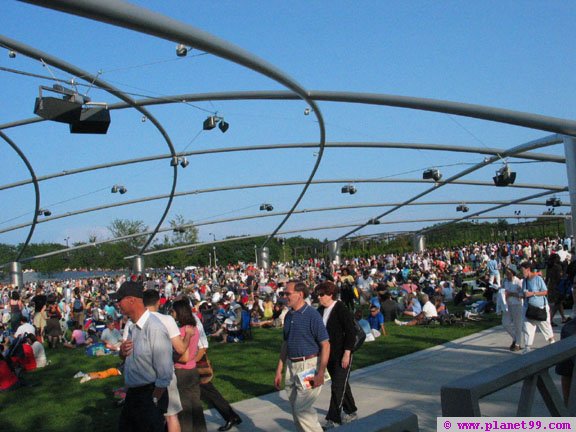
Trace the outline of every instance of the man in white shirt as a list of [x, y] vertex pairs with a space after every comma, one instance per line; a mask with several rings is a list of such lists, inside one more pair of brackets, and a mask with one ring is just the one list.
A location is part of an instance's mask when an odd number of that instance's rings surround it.
[[16, 331], [15, 330], [14, 337], [16, 338], [25, 334], [30, 334], [34, 335], [36, 334], [36, 330], [34, 326], [28, 322], [27, 318], [26, 317], [22, 315], [20, 319], [20, 324]]
[[429, 300], [429, 296], [426, 294], [421, 294], [421, 302], [423, 303], [422, 310], [413, 320], [406, 322], [402, 322], [398, 320], [395, 320], [395, 324], [403, 326], [413, 326], [421, 324], [426, 324], [430, 319], [438, 317], [438, 314], [435, 306]]

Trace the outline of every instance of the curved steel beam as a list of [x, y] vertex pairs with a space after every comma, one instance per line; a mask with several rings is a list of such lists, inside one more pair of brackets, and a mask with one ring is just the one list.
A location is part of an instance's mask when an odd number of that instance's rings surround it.
[[[149, 235], [149, 232], [144, 232], [124, 236], [92, 243], [83, 244], [63, 250], [50, 252], [39, 256], [29, 258], [28, 260], [42, 258], [76, 250], [108, 243], [126, 240], [143, 236]], [[222, 219], [190, 224], [180, 225], [179, 228], [197, 227], [245, 220], [276, 216], [286, 214], [286, 212], [276, 212], [274, 213], [269, 213]], [[345, 209], [366, 207], [383, 206], [382, 204], [369, 205], [360, 206], [344, 206], [298, 210], [297, 213], [319, 212]], [[516, 199], [512, 201], [503, 201], [501, 207], [517, 203], [536, 205], [543, 205], [539, 203], [525, 202], [523, 201], [550, 194], [555, 192], [546, 192], [529, 196]], [[439, 202], [419, 203], [414, 203], [411, 205], [423, 205], [449, 204], [461, 203], [458, 201], [448, 201], [444, 202], [440, 201]], [[171, 226], [162, 228], [158, 232], [172, 231], [175, 227]], [[479, 201], [475, 203], [481, 204], [488, 203], [485, 201]], [[462, 220], [462, 218], [450, 219], [457, 221]], [[427, 219], [426, 221], [436, 221], [436, 219]], [[391, 223], [400, 223], [398, 222], [384, 222], [384, 224]], [[533, 216], [526, 215], [522, 217], [528, 218]], [[348, 227], [357, 225], [345, 225]]]
[[[545, 192], [537, 194], [521, 199], [516, 199], [511, 201], [507, 204], [500, 204], [493, 207], [476, 212], [465, 216], [459, 219], [460, 221], [469, 219], [474, 218], [485, 213], [497, 210], [506, 206], [521, 203], [525, 199], [532, 199], [539, 198], [543, 196], [549, 195], [553, 192]], [[428, 232], [436, 230], [452, 224], [458, 222], [458, 220], [455, 220], [433, 227], [419, 231], [419, 233], [424, 234]], [[567, 191], [570, 189], [567, 187], [563, 190]]]
[[[146, 108], [136, 105], [132, 99], [121, 91], [95, 76], [79, 68], [60, 59], [22, 43], [0, 35], [0, 43], [22, 54], [53, 66], [79, 77], [90, 83], [99, 87], [120, 99], [136, 109], [148, 118], [153, 123], [164, 138], [169, 148], [171, 155], [175, 156], [176, 152], [169, 136], [161, 124]], [[171, 206], [177, 183], [178, 167], [177, 165], [173, 167], [173, 178], [172, 185], [166, 207], [157, 225], [156, 230], [160, 228], [166, 217]], [[146, 249], [153, 239], [156, 233], [153, 233], [142, 248], [142, 252]]]
[[[379, 221], [383, 217], [388, 215], [408, 204], [417, 200], [422, 197], [427, 195], [441, 187], [465, 176], [503, 158], [515, 155], [517, 153], [523, 152], [550, 145], [551, 139], [548, 137], [542, 139], [536, 140], [514, 147], [503, 152], [498, 156], [493, 156], [447, 179], [443, 182], [439, 182], [432, 187], [409, 199], [400, 205], [396, 206], [376, 217]], [[358, 231], [368, 225], [368, 223], [364, 223], [347, 233], [337, 239], [336, 241], [341, 240]]]
[[[137, 204], [150, 201], [165, 199], [169, 195], [157, 195], [147, 197], [93, 207], [70, 212], [45, 218], [37, 223], [43, 223], [55, 220], [92, 212], [129, 205]], [[194, 190], [175, 193], [174, 197], [235, 190], [302, 185], [305, 181], [290, 181], [286, 182], [255, 184], [236, 185]], [[430, 184], [430, 181], [419, 179], [324, 179], [322, 180], [313, 180], [310, 184], [331, 184], [354, 183], [421, 183]], [[561, 192], [566, 189], [560, 186], [537, 184], [513, 184], [510, 188], [535, 189], [547, 189], [552, 193]], [[493, 182], [457, 180], [450, 183], [455, 185], [478, 186], [485, 186], [494, 187]], [[0, 230], [0, 234], [12, 231], [26, 227], [29, 224], [21, 224], [9, 227]], [[446, 183], [441, 181], [439, 184]], [[395, 204], [396, 207], [401, 204]], [[461, 203], [465, 201], [458, 201]]]
[[[561, 134], [576, 136], [576, 121], [572, 120], [553, 117], [487, 106], [434, 99], [384, 94], [314, 90], [309, 90], [308, 93], [311, 98], [317, 101], [340, 102], [388, 106], [449, 114], [514, 125]], [[211, 100], [295, 100], [299, 99], [292, 93], [283, 91], [230, 91], [199, 94], [184, 94], [158, 98], [142, 99], [138, 101], [144, 105], [157, 105], [169, 103], [188, 102], [197, 102]], [[125, 107], [119, 105], [115, 106], [120, 109]]]
[[30, 174], [34, 186], [35, 196], [35, 203], [34, 216], [31, 224], [30, 225], [30, 229], [27, 237], [16, 257], [15, 261], [18, 262], [23, 254], [30, 241], [32, 237], [37, 223], [39, 210], [40, 210], [40, 191], [39, 186], [34, 169], [24, 154], [16, 144], [7, 136], [0, 130], [0, 137], [10, 145], [19, 156], [25, 164]]
[[22, 0], [25, 2], [111, 24], [179, 43], [184, 43], [188, 45], [239, 64], [262, 74], [285, 86], [309, 104], [318, 121], [320, 132], [320, 139], [318, 155], [312, 170], [300, 194], [284, 219], [265, 241], [264, 246], [286, 222], [303, 198], [313, 179], [318, 169], [323, 156], [326, 136], [323, 116], [317, 104], [300, 84], [269, 63], [234, 45], [205, 32], [186, 24], [162, 15], [131, 4], [113, 0]]
[[[145, 255], [152, 255], [202, 246], [214, 244], [231, 242], [237, 240], [242, 240], [266, 236], [268, 234], [259, 234], [232, 238], [208, 242], [177, 246], [175, 247], [154, 250], [146, 252]], [[305, 228], [280, 232], [278, 234], [282, 235], [314, 231], [336, 229], [347, 228], [355, 225], [344, 224], [346, 225], [339, 225]], [[454, 218], [432, 218], [430, 219], [419, 219], [392, 221], [381, 222], [384, 224], [417, 223], [422, 222], [435, 222], [449, 220]], [[567, 215], [527, 215], [526, 218], [562, 219], [566, 219]], [[477, 218], [488, 220], [493, 219], [512, 218], [516, 218], [516, 216], [481, 216]], [[128, 256], [123, 259], [129, 259], [134, 258], [134, 256]]]
[[[375, 149], [388, 148], [456, 152], [495, 155], [500, 154], [504, 149], [480, 147], [471, 147], [435, 144], [403, 143], [386, 142], [376, 143], [352, 142], [334, 142], [325, 144], [325, 148], [358, 148]], [[289, 144], [260, 145], [197, 150], [177, 153], [176, 156], [183, 157], [234, 152], [272, 150], [306, 148], [317, 148], [317, 144], [311, 143], [295, 143]], [[38, 177], [39, 182], [61, 177], [108, 168], [172, 158], [171, 154], [162, 154], [101, 164], [67, 170]], [[540, 153], [527, 152], [513, 156], [517, 158], [544, 162], [565, 163], [565, 157]], [[31, 180], [23, 180], [8, 184], [0, 185], [0, 191], [28, 184]], [[560, 144], [562, 139], [556, 135]]]
[[[129, 238], [137, 237], [137, 234], [90, 243], [80, 245], [55, 251], [49, 252], [32, 257], [25, 258], [21, 262], [26, 262], [80, 250], [85, 248], [98, 246], [104, 244], [125, 240]], [[225, 239], [185, 245], [145, 252], [144, 255], [150, 255], [191, 248], [199, 246], [230, 242], [237, 240], [264, 237], [270, 234], [267, 233], [259, 234]], [[348, 228], [356, 226], [356, 224], [343, 224], [336, 225], [288, 230], [279, 232], [280, 235], [292, 234], [306, 232], [322, 230]], [[411, 219], [381, 222], [385, 225], [389, 225], [406, 223], [435, 222], [450, 220], [454, 219], [461, 220], [458, 218], [428, 218], [426, 219]], [[564, 215], [525, 215], [524, 218], [541, 218], [564, 219], [570, 216]], [[507, 216], [479, 216], [478, 219], [483, 219], [487, 220], [494, 219], [515, 219], [518, 217], [509, 215]], [[135, 258], [135, 255], [125, 257], [125, 259]], [[3, 263], [0, 267], [7, 265], [9, 263]]]

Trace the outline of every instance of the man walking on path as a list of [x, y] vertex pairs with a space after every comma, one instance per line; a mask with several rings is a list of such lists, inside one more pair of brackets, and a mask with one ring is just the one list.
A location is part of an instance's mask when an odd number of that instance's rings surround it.
[[[286, 365], [285, 380], [285, 388], [288, 394], [292, 409], [292, 413], [296, 428], [301, 432], [321, 432], [322, 428], [318, 420], [316, 410], [313, 406], [321, 391], [324, 380], [324, 376], [330, 353], [329, 337], [321, 316], [317, 311], [306, 303], [305, 299], [308, 295], [308, 287], [301, 281], [289, 281], [284, 291], [291, 311], [286, 315], [284, 327], [284, 341], [282, 345], [274, 382], [276, 389], [280, 390], [284, 365]], [[299, 379], [298, 374], [315, 368], [315, 373], [310, 383], [310, 388], [307, 388], [306, 382]]]

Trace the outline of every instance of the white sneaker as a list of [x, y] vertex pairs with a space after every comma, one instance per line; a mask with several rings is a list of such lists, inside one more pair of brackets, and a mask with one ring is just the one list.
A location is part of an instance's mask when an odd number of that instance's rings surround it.
[[403, 322], [397, 319], [394, 320], [395, 324], [400, 326], [404, 325]]
[[554, 344], [556, 342], [554, 338], [552, 338], [548, 340], [549, 344]]
[[81, 378], [80, 383], [84, 383], [90, 381], [91, 379], [92, 378], [88, 375], [85, 375]]
[[73, 377], [74, 378], [81, 378], [85, 376], [85, 375], [86, 374], [81, 371], [77, 372]]
[[356, 420], [358, 419], [358, 416], [356, 412], [349, 414], [344, 414], [342, 417], [342, 424], [346, 424]]
[[330, 420], [326, 420], [328, 421], [322, 427], [323, 431], [329, 430], [334, 428], [338, 425], [337, 424]]

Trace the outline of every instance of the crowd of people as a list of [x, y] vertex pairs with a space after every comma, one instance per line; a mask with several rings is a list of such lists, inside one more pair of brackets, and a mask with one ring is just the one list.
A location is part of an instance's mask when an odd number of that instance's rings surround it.
[[[572, 287], [576, 273], [576, 257], [571, 238], [466, 245], [459, 247], [349, 259], [337, 263], [319, 259], [287, 263], [274, 263], [266, 270], [246, 262], [223, 266], [159, 271], [137, 276], [98, 277], [79, 280], [31, 282], [22, 287], [0, 285], [0, 313], [3, 337], [0, 349], [0, 390], [15, 388], [23, 383], [21, 372], [48, 365], [47, 353], [61, 346], [72, 349], [100, 344], [123, 359], [122, 371], [127, 391], [120, 422], [122, 430], [162, 430], [167, 423], [169, 432], [206, 429], [201, 400], [206, 401], [217, 409], [226, 423], [218, 429], [225, 432], [243, 421], [212, 383], [213, 369], [207, 356], [208, 342], [237, 343], [250, 338], [252, 327], [283, 328], [283, 342], [274, 382], [279, 390], [283, 382], [288, 393], [297, 429], [303, 431], [325, 430], [357, 419], [357, 409], [348, 380], [353, 359], [354, 319], [365, 331], [368, 341], [387, 336], [388, 325], [411, 326], [450, 323], [452, 306], [466, 306], [464, 317], [471, 319], [492, 311], [501, 313], [503, 325], [512, 338], [509, 350], [529, 352], [538, 328], [550, 344], [554, 342], [552, 327], [566, 323], [570, 318], [564, 307], [572, 298]], [[313, 406], [326, 377], [331, 376], [331, 398], [324, 424], [320, 424]], [[561, 322], [553, 321], [558, 312]], [[472, 294], [483, 292], [481, 299]]]

